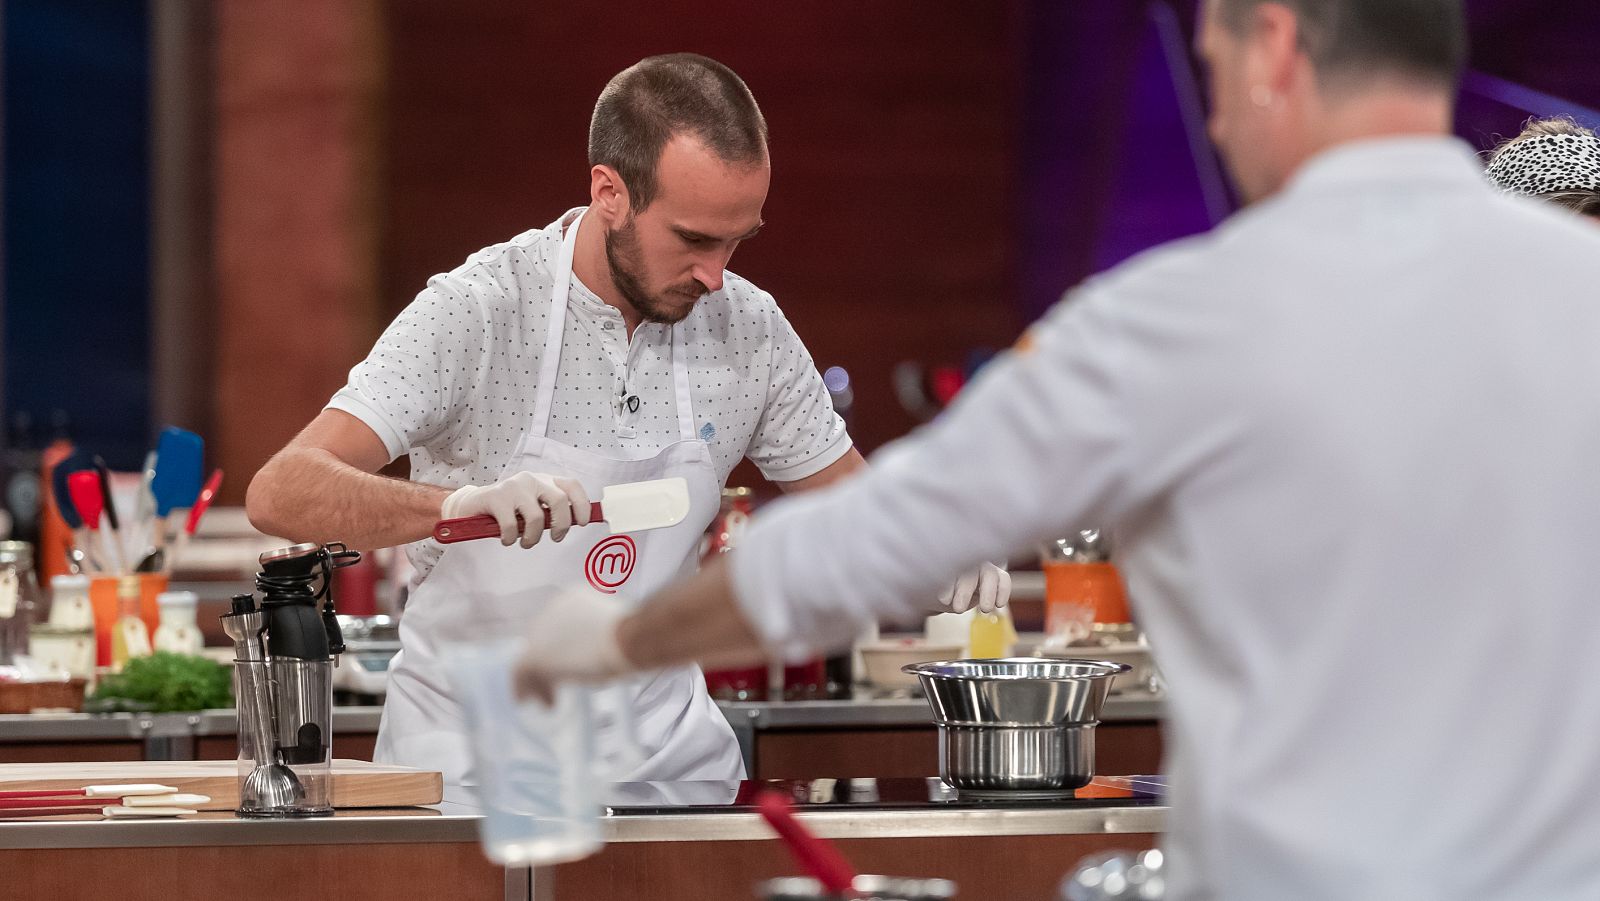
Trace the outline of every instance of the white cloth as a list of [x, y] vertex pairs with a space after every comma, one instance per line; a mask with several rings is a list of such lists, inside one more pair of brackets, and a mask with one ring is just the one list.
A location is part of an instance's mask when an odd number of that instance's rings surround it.
[[[393, 322], [327, 406], [356, 416], [382, 438], [392, 458], [409, 451], [412, 480], [450, 488], [492, 482], [505, 467], [526, 421], [528, 400], [537, 392], [562, 222], [571, 219], [574, 209], [557, 222], [480, 251], [452, 272], [437, 276]], [[852, 445], [809, 353], [770, 295], [732, 273], [725, 273], [724, 288], [702, 299], [682, 324], [698, 435], [707, 442], [722, 480], [747, 456], [773, 481], [794, 481], [816, 473], [842, 457]], [[549, 424], [550, 437], [567, 445], [621, 459], [643, 459], [678, 438], [678, 414], [669, 360], [670, 328], [644, 323], [629, 341], [620, 313], [572, 279]], [[425, 540], [406, 548], [418, 575], [425, 575], [443, 551], [437, 543]], [[633, 414], [616, 404], [624, 386], [642, 401]]]
[[1352, 143], [1312, 159], [1281, 193], [1209, 233], [1153, 251], [1075, 290], [1032, 331], [1031, 345], [992, 363], [939, 421], [882, 453], [847, 489], [781, 501], [756, 519], [731, 564], [739, 601], [768, 643], [782, 647], [846, 641], [869, 615], [901, 609], [979, 560], [1000, 558], [1089, 522], [1114, 528], [1131, 600], [1171, 685], [1168, 719], [1173, 899], [1600, 899], [1600, 694], [1582, 674], [1600, 646], [1595, 560], [1600, 525], [1600, 231], [1564, 211], [1496, 193], [1466, 146], [1448, 139], [1412, 138]]
[[[645, 459], [620, 459], [563, 444], [548, 434], [555, 391], [573, 245], [578, 226], [574, 220], [559, 251], [551, 317], [544, 338], [545, 357], [531, 413], [518, 420], [524, 428], [500, 478], [519, 472], [540, 472], [578, 480], [596, 498], [607, 485], [677, 476], [686, 478], [691, 500], [689, 515], [677, 526], [615, 537], [602, 525], [585, 526], [559, 542], [547, 541], [528, 549], [482, 540], [453, 544], [412, 593], [400, 623], [401, 651], [394, 657], [374, 760], [442, 771], [448, 783], [470, 779], [465, 717], [449, 680], [449, 655], [475, 652], [485, 642], [526, 633], [530, 623], [560, 621], [542, 607], [594, 601], [636, 603], [695, 565], [700, 538], [719, 510], [722, 483], [707, 446], [696, 434], [683, 323], [668, 328], [669, 373], [676, 397], [675, 439]], [[709, 696], [698, 668], [690, 666], [632, 676], [626, 681], [645, 761], [623, 781], [666, 781], [743, 778], [743, 760], [731, 728]], [[614, 726], [598, 730], [598, 748], [613, 760], [623, 755]]]

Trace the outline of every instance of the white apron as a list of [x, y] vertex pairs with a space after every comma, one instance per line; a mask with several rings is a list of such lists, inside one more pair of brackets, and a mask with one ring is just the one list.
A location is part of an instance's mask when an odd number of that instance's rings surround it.
[[[454, 644], [520, 635], [536, 605], [562, 597], [610, 595], [634, 605], [694, 568], [700, 538], [719, 510], [721, 483], [707, 445], [696, 437], [682, 329], [673, 325], [670, 350], [681, 439], [648, 458], [630, 462], [554, 442], [546, 433], [561, 351], [575, 239], [582, 213], [567, 227], [559, 257], [534, 410], [515, 451], [499, 478], [526, 470], [576, 479], [596, 499], [607, 485], [678, 476], [688, 481], [691, 501], [689, 516], [675, 527], [613, 537], [602, 524], [573, 528], [560, 544], [546, 537], [531, 550], [489, 539], [452, 544], [411, 595], [399, 625], [403, 649], [394, 657], [375, 754], [376, 761], [440, 770], [448, 783], [466, 779], [470, 761], [461, 709], [452, 697], [442, 656]], [[699, 669], [691, 666], [632, 677], [627, 683], [645, 761], [625, 781], [727, 780], [744, 778], [744, 766], [733, 732], [707, 692]], [[615, 724], [601, 724], [598, 737], [604, 757], [617, 755]]]

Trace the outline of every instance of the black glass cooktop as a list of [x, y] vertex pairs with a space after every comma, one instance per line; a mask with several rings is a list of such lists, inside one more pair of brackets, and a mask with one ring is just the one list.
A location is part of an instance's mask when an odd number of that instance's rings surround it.
[[753, 811], [756, 796], [767, 789], [783, 792], [799, 809], [869, 810], [971, 809], [1001, 807], [1038, 808], [1069, 808], [1153, 805], [1159, 803], [1165, 784], [1162, 776], [1132, 776], [1128, 777], [1098, 777], [1068, 796], [1050, 797], [975, 795], [955, 790], [936, 777], [927, 778], [712, 781], [659, 783], [620, 783], [612, 785], [604, 798], [613, 816], [646, 815], [700, 808], [710, 811]]

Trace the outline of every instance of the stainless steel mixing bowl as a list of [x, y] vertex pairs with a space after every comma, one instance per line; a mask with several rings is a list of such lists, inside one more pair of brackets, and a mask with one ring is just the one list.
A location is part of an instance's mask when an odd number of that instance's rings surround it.
[[941, 776], [948, 784], [967, 794], [1015, 797], [1064, 795], [1089, 782], [1094, 772], [1093, 732], [1113, 677], [1130, 669], [1126, 664], [1095, 660], [1005, 658], [913, 664], [903, 669], [920, 680], [940, 733]]

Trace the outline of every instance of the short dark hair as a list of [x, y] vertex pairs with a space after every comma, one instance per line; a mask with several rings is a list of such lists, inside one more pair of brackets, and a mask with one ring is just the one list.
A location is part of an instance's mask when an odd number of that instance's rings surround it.
[[[1299, 20], [1302, 44], [1319, 76], [1333, 83], [1376, 75], [1400, 75], [1445, 87], [1455, 86], [1468, 54], [1463, 0], [1271, 0], [1292, 10]], [[1247, 14], [1266, 0], [1217, 0], [1224, 24], [1236, 33], [1245, 27]]]
[[588, 149], [589, 165], [608, 165], [620, 173], [634, 211], [644, 210], [657, 194], [656, 168], [664, 146], [675, 134], [690, 133], [723, 160], [732, 163], [756, 163], [766, 158], [767, 125], [753, 96], [739, 76], [723, 64], [698, 54], [678, 53], [648, 57], [616, 75], [601, 92], [591, 120]]

